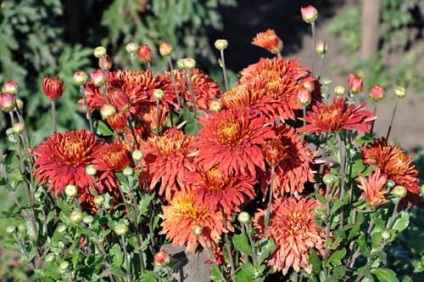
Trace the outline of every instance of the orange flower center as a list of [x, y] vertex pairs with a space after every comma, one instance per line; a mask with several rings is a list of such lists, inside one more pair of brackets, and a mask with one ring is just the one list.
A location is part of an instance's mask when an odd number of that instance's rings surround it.
[[203, 178], [203, 179], [209, 190], [221, 190], [229, 185], [231, 185], [233, 181], [231, 181], [230, 177], [223, 175], [216, 165], [213, 168], [206, 172]]
[[58, 148], [58, 152], [65, 161], [68, 164], [75, 167], [85, 162], [85, 158], [88, 152], [90, 151], [91, 147], [87, 148], [83, 145], [86, 145], [82, 136], [71, 135], [73, 136], [65, 136], [61, 141], [60, 148]]
[[326, 108], [321, 112], [321, 118], [320, 118], [323, 124], [329, 125], [334, 124], [339, 124], [340, 122], [340, 108], [331, 106], [332, 107]]
[[127, 151], [124, 149], [123, 145], [112, 145], [112, 147], [107, 150], [103, 158], [108, 167], [114, 170], [122, 170], [129, 165], [130, 161]]
[[184, 150], [188, 151], [189, 149], [187, 145], [188, 145], [189, 141], [183, 134], [168, 134], [170, 135], [165, 135], [156, 139], [155, 143], [158, 148], [163, 155], [171, 155], [175, 154]]
[[218, 124], [217, 127], [216, 132], [218, 136], [219, 143], [222, 145], [226, 146], [233, 147], [239, 143], [240, 139], [241, 126], [240, 125], [235, 119], [231, 118], [232, 119], [225, 119]]
[[194, 195], [190, 193], [186, 193], [182, 192], [176, 196], [176, 202], [177, 202], [175, 206], [178, 211], [178, 214], [184, 218], [189, 219], [199, 219], [199, 215], [206, 212], [205, 210], [201, 210], [198, 206], [194, 205], [195, 196]]

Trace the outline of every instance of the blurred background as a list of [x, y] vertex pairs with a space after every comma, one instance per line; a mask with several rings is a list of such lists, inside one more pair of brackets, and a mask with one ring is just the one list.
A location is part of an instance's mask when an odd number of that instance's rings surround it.
[[[97, 68], [97, 62], [93, 55], [93, 49], [100, 45], [105, 46], [114, 63], [113, 69], [130, 67], [130, 56], [125, 50], [126, 43], [148, 44], [154, 53], [153, 66], [157, 73], [166, 69], [165, 62], [161, 59], [157, 49], [162, 40], [171, 43], [174, 49], [173, 59], [192, 57], [196, 59], [198, 66], [220, 83], [222, 77], [217, 61], [218, 53], [213, 47], [214, 40], [222, 38], [229, 40], [229, 47], [226, 51], [226, 65], [231, 70], [230, 82], [235, 85], [240, 70], [264, 57], [271, 56], [267, 52], [250, 44], [256, 34], [270, 28], [274, 29], [284, 42], [283, 56], [291, 58], [301, 57], [303, 65], [311, 66], [314, 53], [310, 26], [301, 20], [300, 7], [312, 4], [319, 10], [319, 17], [317, 23], [318, 39], [323, 40], [330, 46], [323, 74], [333, 79], [333, 86], [346, 83], [346, 77], [351, 72], [359, 72], [365, 75], [366, 88], [379, 83], [387, 89], [387, 97], [392, 93], [394, 86], [400, 85], [408, 88], [408, 96], [399, 106], [392, 137], [416, 157], [416, 164], [420, 171], [424, 171], [424, 127], [421, 122], [424, 118], [424, 39], [424, 0], [316, 0], [312, 1], [294, 0], [76, 0], [0, 0], [0, 85], [9, 80], [17, 81], [20, 88], [19, 96], [24, 100], [27, 124], [33, 146], [51, 134], [50, 102], [42, 95], [41, 84], [44, 77], [59, 75], [65, 82], [66, 92], [57, 103], [59, 130], [72, 130], [87, 127], [83, 112], [78, 111], [76, 103], [80, 94], [72, 82], [73, 72], [80, 70], [88, 71]], [[424, 240], [411, 240], [412, 232], [424, 223], [417, 212], [411, 231], [394, 244], [391, 263], [399, 273], [410, 274], [413, 279], [404, 281], [424, 281], [420, 275], [424, 267]], [[16, 254], [2, 250], [0, 254], [0, 281], [15, 281], [26, 276], [24, 267], [20, 266]], [[376, 125], [377, 134], [385, 131], [391, 117], [393, 97], [388, 97], [379, 109], [379, 119]], [[0, 158], [7, 154], [5, 131], [9, 125], [7, 117], [0, 112]], [[0, 190], [0, 199], [4, 210], [11, 206], [4, 192]], [[367, 88], [362, 98], [367, 101]], [[4, 232], [0, 229], [0, 243]], [[7, 225], [0, 218], [0, 225]]]

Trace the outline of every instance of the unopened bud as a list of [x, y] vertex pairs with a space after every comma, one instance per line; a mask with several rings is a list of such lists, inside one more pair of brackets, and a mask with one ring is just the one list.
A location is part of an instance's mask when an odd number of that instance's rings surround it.
[[300, 106], [304, 107], [308, 106], [311, 102], [312, 98], [312, 96], [309, 90], [304, 87], [300, 87], [298, 91], [298, 94], [297, 101]]
[[105, 71], [109, 71], [112, 67], [113, 64], [111, 59], [110, 56], [106, 55], [105, 56], [99, 59], [99, 65], [100, 69], [104, 70]]
[[116, 113], [116, 109], [110, 104], [105, 104], [101, 107], [100, 111], [102, 118], [106, 120], [107, 119], [114, 115]]
[[346, 93], [346, 88], [344, 86], [340, 85], [339, 85], [335, 87], [334, 90], [334, 95], [338, 97], [343, 97]]
[[160, 44], [159, 49], [159, 53], [162, 55], [160, 56], [166, 57], [170, 56], [173, 50], [172, 46], [168, 43], [166, 42], [164, 42]]
[[156, 99], [161, 100], [164, 96], [165, 95], [163, 90], [161, 89], [156, 89], [153, 91], [153, 95]]
[[221, 51], [227, 49], [228, 45], [228, 41], [224, 39], [219, 39], [215, 41], [214, 45], [216, 49]]
[[65, 261], [64, 261], [62, 262], [61, 262], [59, 266], [60, 272], [62, 272], [62, 273], [68, 270], [69, 266], [70, 266], [69, 262]]
[[250, 217], [249, 213], [245, 212], [240, 212], [237, 218], [240, 223], [248, 223], [250, 221]]
[[154, 257], [154, 265], [157, 267], [166, 267], [170, 262], [170, 256], [165, 250], [161, 250], [155, 254]]
[[196, 61], [192, 58], [184, 58], [183, 61], [183, 68], [186, 69], [190, 70], [195, 68], [196, 64]]
[[94, 56], [97, 58], [102, 58], [102, 57], [106, 56], [106, 51], [105, 47], [101, 46], [99, 46], [94, 49]]
[[123, 174], [126, 176], [132, 176], [133, 174], [134, 173], [132, 168], [131, 167], [127, 167], [123, 169]]
[[68, 226], [62, 225], [60, 225], [57, 229], [58, 232], [60, 233], [64, 233], [66, 231], [67, 227]]
[[143, 152], [140, 150], [134, 150], [132, 154], [132, 157], [134, 161], [138, 162], [142, 160], [143, 156]]
[[94, 220], [93, 216], [89, 215], [83, 217], [83, 222], [86, 224], [91, 224]]
[[131, 54], [135, 54], [137, 51], [139, 47], [138, 44], [137, 44], [133, 42], [129, 43], [126, 46], [126, 51]]
[[127, 234], [128, 230], [128, 226], [125, 224], [119, 223], [121, 224], [117, 224], [114, 228], [114, 232], [119, 236], [123, 236]]
[[66, 196], [70, 197], [74, 197], [78, 195], [78, 188], [74, 185], [67, 185], [65, 188], [65, 192]]
[[55, 255], [52, 253], [48, 253], [45, 258], [45, 261], [48, 262], [53, 262], [55, 259]]
[[376, 84], [371, 88], [370, 93], [369, 95], [371, 100], [375, 102], [378, 102], [384, 99], [385, 95], [385, 92], [383, 87], [380, 86], [382, 85]]
[[322, 77], [320, 81], [323, 85], [328, 86], [332, 83], [332, 80], [331, 79], [327, 77]]
[[391, 235], [390, 231], [386, 230], [384, 230], [381, 234], [382, 238], [385, 240], [386, 240], [390, 239]]
[[405, 187], [400, 185], [396, 185], [398, 186], [395, 186], [391, 192], [393, 196], [394, 196], [401, 199], [402, 198], [403, 198], [407, 195], [407, 191]]
[[208, 107], [211, 112], [219, 112], [222, 108], [222, 102], [219, 100], [212, 100], [211, 102], [210, 100], [209, 106], [210, 107]]
[[16, 105], [20, 111], [22, 111], [24, 106], [24, 104], [22, 100], [18, 98], [15, 102], [16, 102]]
[[16, 123], [15, 123], [12, 128], [13, 133], [18, 134], [16, 135], [20, 135], [25, 131], [25, 127], [24, 123], [20, 122]]
[[83, 213], [80, 210], [76, 210], [71, 213], [69, 218], [72, 223], [77, 223], [81, 222], [83, 217]]
[[318, 55], [325, 55], [328, 51], [329, 47], [327, 46], [329, 45], [322, 41], [320, 41], [316, 44], [316, 48], [315, 50]]
[[396, 98], [401, 99], [405, 97], [406, 95], [406, 89], [404, 87], [398, 86], [394, 89], [394, 94]]
[[16, 228], [15, 226], [10, 226], [12, 225], [6, 227], [6, 233], [7, 233], [11, 234], [15, 232]]
[[148, 45], [144, 44], [145, 45], [140, 46], [137, 51], [137, 55], [139, 59], [142, 63], [150, 63], [152, 59], [152, 53], [150, 48]]
[[90, 77], [93, 84], [97, 87], [100, 87], [106, 84], [107, 78], [106, 74], [103, 70], [99, 69], [98, 70], [92, 71], [90, 71]]
[[95, 169], [94, 165], [88, 165], [87, 167], [86, 165], [85, 171], [87, 175], [91, 176], [95, 176], [97, 172], [96, 167]]
[[83, 71], [78, 71], [74, 73], [73, 78], [74, 83], [78, 86], [82, 86], [83, 85], [87, 82], [88, 78], [87, 74]]
[[202, 227], [199, 225], [194, 225], [192, 228], [193, 232], [195, 236], [201, 236], [202, 234]]
[[301, 15], [304, 22], [309, 23], [313, 23], [318, 17], [318, 12], [316, 8], [310, 5], [309, 6], [303, 7], [301, 7]]
[[15, 106], [15, 97], [13, 94], [6, 92], [2, 92], [4, 93], [0, 93], [0, 108], [2, 111], [9, 112], [14, 110]]
[[98, 195], [94, 197], [93, 201], [96, 206], [100, 208], [104, 203], [105, 201], [105, 199], [103, 195]]
[[386, 185], [388, 188], [392, 188], [396, 185], [395, 181], [391, 180], [387, 180]]
[[324, 184], [325, 184], [329, 186], [336, 184], [338, 181], [337, 177], [334, 174], [328, 173], [323, 176], [323, 180]]
[[305, 80], [302, 84], [302, 86], [308, 90], [312, 93], [315, 89], [315, 83], [313, 81], [307, 80], [306, 82]]
[[350, 93], [354, 95], [357, 94], [361, 93], [363, 89], [363, 81], [362, 77], [357, 74], [353, 73], [350, 73], [348, 77], [348, 85]]
[[8, 81], [4, 83], [2, 88], [2, 92], [6, 92], [11, 94], [13, 95], [17, 95], [19, 90], [19, 89], [18, 85], [16, 81]]

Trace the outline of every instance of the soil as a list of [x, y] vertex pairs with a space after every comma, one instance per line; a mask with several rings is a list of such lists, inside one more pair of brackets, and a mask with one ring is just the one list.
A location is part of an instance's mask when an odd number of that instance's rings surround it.
[[[317, 23], [317, 38], [326, 42], [330, 48], [326, 56], [324, 68], [324, 75], [333, 81], [331, 90], [335, 85], [347, 85], [347, 74], [342, 74], [341, 70], [350, 65], [352, 59], [343, 54], [339, 49], [340, 39], [332, 35], [328, 30], [328, 26], [335, 14], [346, 8], [347, 4], [355, 5], [357, 1], [323, 0], [319, 1], [265, 0], [244, 0], [239, 2], [237, 7], [224, 9], [224, 28], [222, 32], [213, 36], [213, 38], [226, 38], [229, 42], [229, 47], [226, 51], [226, 65], [236, 73], [248, 65], [257, 62], [260, 57], [270, 57], [269, 53], [249, 43], [256, 34], [269, 28], [274, 29], [284, 42], [283, 56], [289, 58], [301, 58], [303, 65], [311, 67], [314, 53], [310, 26], [302, 21], [300, 14], [300, 7], [311, 4], [318, 8], [319, 16]], [[399, 101], [392, 128], [390, 138], [410, 153], [414, 155], [424, 148], [424, 127], [420, 121], [424, 119], [424, 93], [419, 93], [412, 88], [408, 88], [406, 97]], [[378, 104], [375, 128], [377, 136], [385, 136], [387, 132], [392, 116], [395, 100], [392, 89], [386, 89], [386, 98]], [[365, 90], [360, 96], [363, 101], [368, 100], [368, 94]], [[373, 111], [373, 105], [368, 103], [367, 107]], [[396, 65], [395, 61], [392, 65]]]

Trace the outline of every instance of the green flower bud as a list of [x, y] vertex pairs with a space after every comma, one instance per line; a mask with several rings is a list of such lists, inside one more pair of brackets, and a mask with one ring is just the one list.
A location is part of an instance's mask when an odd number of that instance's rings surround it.
[[85, 171], [87, 175], [91, 176], [95, 176], [97, 172], [97, 171], [94, 166], [95, 165], [88, 165], [87, 167], [86, 165]]
[[156, 99], [161, 100], [164, 96], [165, 95], [162, 89], [156, 89], [153, 91], [153, 95]]
[[65, 192], [66, 196], [70, 197], [74, 197], [78, 195], [78, 188], [74, 185], [67, 185], [65, 188]]
[[94, 220], [93, 216], [89, 215], [83, 217], [83, 222], [86, 224], [91, 224]]
[[126, 167], [125, 169], [124, 167], [123, 174], [126, 176], [132, 176], [133, 174], [133, 169], [130, 167]]
[[341, 97], [345, 95], [346, 93], [346, 88], [343, 86], [341, 85], [339, 85], [335, 87], [334, 90], [334, 95], [338, 97]]
[[394, 89], [394, 94], [396, 98], [401, 99], [405, 97], [407, 93], [406, 94], [406, 89], [404, 87], [398, 86]]
[[60, 263], [59, 268], [60, 272], [64, 272], [67, 271], [70, 266], [69, 262], [65, 261], [64, 261]]
[[45, 258], [45, 261], [48, 262], [53, 262], [55, 259], [55, 255], [52, 253], [48, 253]]
[[15, 232], [16, 228], [15, 226], [9, 225], [11, 226], [7, 226], [6, 229], [6, 233], [7, 233], [11, 234]]
[[104, 204], [105, 200], [104, 196], [102, 195], [98, 195], [94, 197], [93, 201], [95, 205], [99, 208]]
[[325, 184], [329, 186], [336, 184], [338, 181], [337, 177], [334, 174], [328, 173], [323, 176], [323, 180], [324, 184]]
[[216, 49], [221, 51], [227, 49], [228, 45], [228, 41], [224, 39], [219, 39], [215, 41], [214, 45]]
[[134, 150], [133, 154], [132, 152], [132, 157], [135, 162], [137, 162], [141, 161], [141, 160], [143, 157], [143, 152], [139, 150]]
[[396, 197], [402, 199], [400, 198], [404, 198], [407, 194], [407, 191], [405, 187], [400, 185], [398, 185], [394, 187], [391, 193], [392, 193], [392, 195]]
[[392, 180], [387, 180], [386, 185], [388, 188], [392, 188], [397, 184]]
[[128, 230], [128, 225], [120, 223], [121, 224], [117, 224], [114, 228], [114, 232], [119, 236], [123, 236], [127, 234]]
[[131, 54], [135, 54], [137, 51], [139, 47], [138, 44], [137, 44], [133, 42], [129, 43], [126, 46], [126, 51]]
[[192, 228], [193, 232], [195, 236], [201, 236], [202, 234], [202, 227], [199, 225], [194, 225]]
[[381, 235], [384, 240], [386, 240], [390, 239], [391, 235], [390, 231], [386, 230], [382, 232]]
[[250, 221], [250, 217], [249, 213], [245, 212], [241, 212], [241, 214], [240, 212], [237, 218], [240, 223], [248, 223]]
[[62, 225], [60, 225], [57, 229], [58, 232], [60, 233], [64, 233], [66, 231], [67, 227], [68, 226]]
[[72, 223], [77, 223], [81, 222], [83, 217], [83, 213], [80, 210], [76, 210], [71, 213], [69, 218]]
[[101, 46], [99, 46], [94, 49], [94, 56], [97, 58], [101, 58], [105, 56], [106, 55], [106, 51], [105, 47]]

